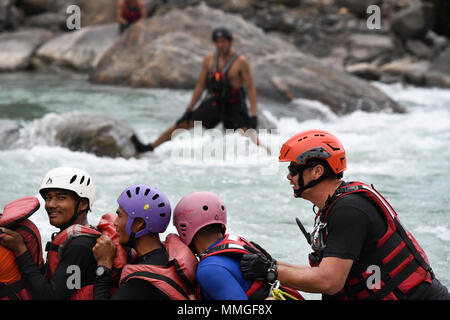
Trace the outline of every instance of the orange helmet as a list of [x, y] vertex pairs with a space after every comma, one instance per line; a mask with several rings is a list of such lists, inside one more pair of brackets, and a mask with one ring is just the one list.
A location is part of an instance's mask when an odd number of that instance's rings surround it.
[[334, 173], [337, 174], [346, 170], [346, 159], [344, 147], [336, 137], [327, 131], [314, 129], [312, 130], [304, 131], [294, 136], [284, 143], [280, 151], [279, 162], [293, 162], [299, 165], [306, 165], [307, 161], [311, 159], [322, 159], [327, 162]]

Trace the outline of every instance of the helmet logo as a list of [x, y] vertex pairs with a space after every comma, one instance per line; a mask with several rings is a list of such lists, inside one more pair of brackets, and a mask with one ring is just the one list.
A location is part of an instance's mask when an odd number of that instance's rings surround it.
[[50, 178], [49, 177], [46, 183], [47, 184], [52, 184], [52, 179]]
[[149, 204], [145, 204], [144, 209], [144, 210], [148, 210], [149, 208]]

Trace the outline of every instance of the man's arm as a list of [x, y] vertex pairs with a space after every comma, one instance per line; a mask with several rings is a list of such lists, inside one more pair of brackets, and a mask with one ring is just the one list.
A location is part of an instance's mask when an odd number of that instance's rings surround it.
[[122, 0], [118, 0], [116, 8], [116, 20], [121, 24], [125, 24], [128, 22], [123, 18], [122, 14], [124, 5], [124, 1]]
[[322, 293], [330, 295], [334, 295], [343, 289], [344, 285], [353, 263], [353, 260], [333, 257], [325, 257], [323, 259], [318, 267], [297, 266], [281, 262], [277, 262], [278, 268], [278, 280], [283, 284], [298, 290], [314, 293]]
[[187, 111], [191, 111], [194, 107], [200, 98], [206, 86], [206, 84], [208, 73], [208, 68], [209, 56], [206, 56], [203, 61], [201, 71], [195, 87], [192, 96], [191, 100], [188, 106]]
[[27, 288], [34, 299], [46, 300], [61, 299], [68, 299], [74, 290], [68, 286], [67, 278], [73, 275], [70, 271], [69, 267], [74, 266], [79, 266], [81, 273], [81, 287], [94, 276], [95, 271], [91, 249], [86, 244], [74, 245], [73, 242], [88, 242], [89, 239], [80, 239], [86, 237], [80, 237], [75, 239], [67, 246], [55, 272], [51, 279], [47, 280], [40, 272], [29, 251], [27, 251], [15, 259], [24, 280], [25, 287]]
[[217, 265], [207, 265], [199, 267], [196, 274], [198, 282], [202, 290], [210, 299], [217, 300], [249, 300], [243, 288], [232, 274], [224, 267]]
[[145, 20], [147, 17], [147, 11], [144, 1], [140, 0], [142, 1], [139, 1], [139, 6], [141, 18], [138, 20]]
[[256, 116], [258, 115], [257, 104], [257, 96], [256, 89], [255, 87], [253, 78], [249, 64], [245, 57], [241, 56], [240, 58], [241, 68], [241, 72], [244, 82], [245, 86], [247, 90], [251, 108], [251, 114], [252, 116]]

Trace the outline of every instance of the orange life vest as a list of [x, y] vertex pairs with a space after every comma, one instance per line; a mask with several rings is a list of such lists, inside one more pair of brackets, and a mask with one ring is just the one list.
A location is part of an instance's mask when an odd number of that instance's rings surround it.
[[165, 266], [160, 266], [144, 264], [128, 264], [123, 268], [120, 280], [120, 284], [124, 283], [132, 279], [142, 279], [147, 281], [166, 294], [171, 300], [188, 300], [193, 299], [194, 295], [195, 281], [195, 274], [197, 263], [197, 259], [193, 253], [181, 240], [176, 234], [168, 234], [163, 245], [169, 257], [169, 263]]
[[[40, 206], [39, 201], [36, 197], [23, 197], [12, 202], [5, 206], [4, 211], [0, 217], [0, 226], [16, 231], [22, 236], [27, 247], [39, 269], [43, 270], [44, 262], [42, 253], [41, 236], [39, 231], [35, 224], [30, 220], [28, 219], [32, 214], [38, 210]], [[10, 299], [15, 300], [31, 300], [31, 296], [27, 290], [26, 290], [21, 279], [13, 283], [6, 284], [0, 282], [0, 300]]]

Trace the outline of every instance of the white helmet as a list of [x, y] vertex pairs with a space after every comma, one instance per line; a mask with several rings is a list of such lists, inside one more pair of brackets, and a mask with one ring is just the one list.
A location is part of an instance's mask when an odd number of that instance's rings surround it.
[[87, 198], [89, 201], [89, 208], [92, 208], [95, 197], [95, 186], [89, 174], [85, 171], [80, 169], [68, 167], [59, 167], [49, 171], [44, 177], [41, 183], [39, 190], [41, 195], [45, 200], [45, 190], [48, 189], [56, 188], [68, 190], [75, 192], [80, 198]]

